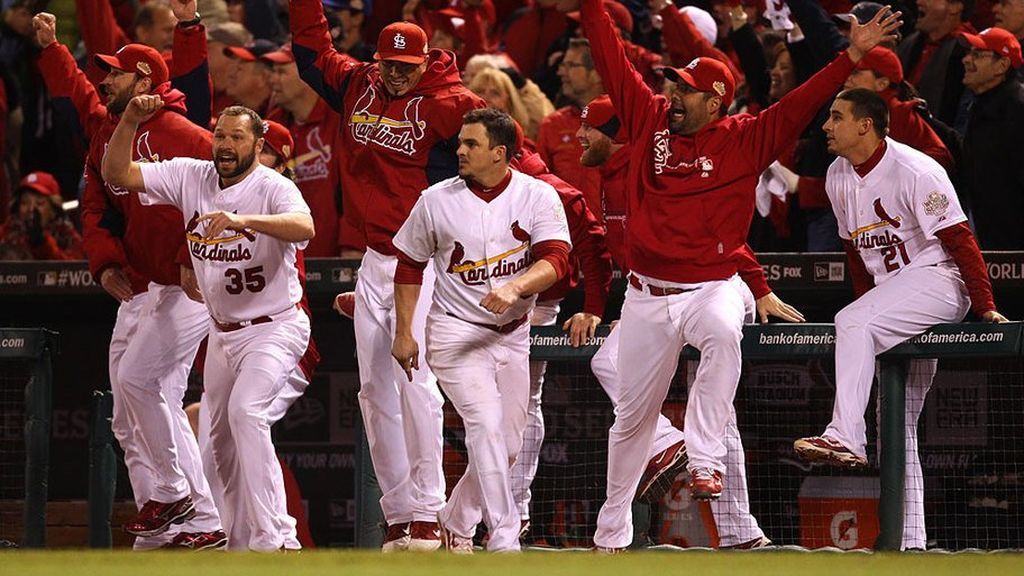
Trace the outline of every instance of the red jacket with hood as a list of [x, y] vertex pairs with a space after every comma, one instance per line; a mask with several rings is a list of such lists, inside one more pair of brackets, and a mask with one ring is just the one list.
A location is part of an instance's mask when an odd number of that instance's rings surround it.
[[457, 175], [457, 139], [465, 112], [486, 106], [482, 99], [463, 87], [454, 55], [450, 51], [430, 50], [426, 71], [413, 89], [401, 97], [391, 97], [382, 83], [377, 64], [356, 62], [333, 49], [319, 0], [293, 0], [290, 4], [292, 47], [301, 76], [341, 115], [341, 180], [344, 193], [343, 217], [363, 232], [366, 245], [381, 254], [396, 255], [392, 239], [424, 189], [437, 182]]
[[[56, 107], [64, 110], [75, 120], [90, 144], [85, 173], [86, 186], [82, 196], [82, 217], [84, 232], [84, 245], [92, 274], [98, 284], [101, 273], [110, 266], [119, 266], [127, 273], [135, 293], [144, 292], [150, 281], [166, 285], [177, 285], [180, 281], [179, 265], [188, 261], [182, 214], [177, 209], [166, 206], [142, 206], [136, 193], [104, 184], [101, 175], [101, 163], [109, 139], [120, 118], [108, 112], [97, 91], [78, 68], [72, 56], [65, 46], [55, 42], [41, 52], [38, 64]], [[151, 92], [162, 97], [165, 106], [139, 126], [132, 148], [134, 161], [161, 161], [176, 157], [212, 159], [211, 134], [185, 118], [184, 95], [165, 82]]]

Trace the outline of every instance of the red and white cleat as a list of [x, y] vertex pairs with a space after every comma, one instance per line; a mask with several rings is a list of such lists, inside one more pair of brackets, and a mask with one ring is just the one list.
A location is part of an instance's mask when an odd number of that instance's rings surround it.
[[196, 513], [194, 504], [190, 496], [186, 496], [178, 501], [167, 503], [163, 503], [152, 500], [146, 502], [140, 511], [136, 519], [124, 526], [126, 532], [137, 536], [150, 537], [164, 533], [174, 524], [181, 524], [194, 517]]
[[700, 501], [716, 500], [721, 496], [722, 488], [722, 477], [720, 472], [709, 468], [696, 468], [690, 472], [690, 494], [692, 499]]
[[407, 549], [413, 551], [429, 552], [438, 550], [442, 544], [442, 535], [439, 523], [435, 522], [415, 521], [411, 523], [410, 536], [410, 540]]
[[670, 488], [678, 475], [685, 471], [688, 462], [684, 439], [665, 449], [650, 460], [642, 476], [636, 492], [635, 500], [650, 503], [658, 502]]
[[410, 530], [411, 523], [401, 523], [399, 524], [389, 524], [387, 529], [382, 547], [382, 552], [386, 553], [403, 551], [407, 550], [411, 539]]
[[353, 292], [339, 293], [335, 298], [333, 306], [336, 312], [345, 317], [350, 319], [354, 319], [355, 293]]
[[226, 548], [227, 542], [227, 536], [223, 530], [218, 530], [207, 532], [182, 532], [176, 535], [172, 541], [162, 546], [163, 549], [181, 549], [197, 551], [204, 550], [213, 550]]

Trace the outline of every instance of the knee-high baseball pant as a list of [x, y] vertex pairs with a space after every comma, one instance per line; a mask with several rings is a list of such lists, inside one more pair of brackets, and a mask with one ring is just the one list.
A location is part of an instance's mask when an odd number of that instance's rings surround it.
[[282, 489], [283, 479], [270, 436], [270, 410], [309, 343], [310, 325], [308, 317], [295, 307], [273, 316], [273, 322], [254, 325], [230, 332], [221, 332], [215, 326], [211, 329], [205, 368], [205, 401], [210, 407], [210, 443], [219, 477], [224, 485], [223, 520], [229, 536], [229, 546], [235, 549], [242, 548], [241, 542], [232, 542], [232, 537], [243, 533], [237, 525], [246, 522], [249, 532], [248, 549], [263, 551], [277, 550], [283, 547], [288, 525], [295, 522], [287, 516]]
[[[924, 332], [936, 324], [962, 321], [970, 306], [969, 298], [958, 270], [942, 265], [906, 269], [877, 286], [840, 311], [836, 317], [836, 396], [832, 420], [824, 434], [840, 442], [861, 457], [866, 457], [866, 426], [864, 417], [875, 372], [875, 357], [902, 342]], [[923, 481], [917, 449], [917, 421], [937, 366], [936, 360], [911, 361], [906, 390], [906, 475], [904, 547], [923, 548], [926, 540], [923, 515]]]
[[[109, 364], [114, 403], [112, 428], [125, 453], [125, 462], [138, 506], [149, 500], [172, 502], [190, 494], [196, 506], [196, 516], [181, 526], [181, 530], [192, 532], [219, 530], [221, 522], [203, 471], [200, 453], [182, 406], [189, 371], [199, 345], [208, 330], [208, 313], [203, 305], [189, 300], [180, 287], [151, 283], [147, 291], [120, 305], [110, 345]], [[136, 548], [148, 548], [165, 542], [169, 536], [136, 539]]]
[[[377, 253], [371, 249], [363, 257], [356, 287], [354, 323], [360, 379], [359, 401], [375, 473], [382, 492], [381, 505], [385, 520], [390, 524], [418, 521], [435, 521], [445, 502], [445, 482], [441, 463], [442, 449], [443, 399], [423, 353], [419, 360], [420, 369], [414, 372], [413, 382], [408, 382], [405, 373], [391, 355], [395, 325], [394, 296], [394, 275], [398, 259]], [[433, 266], [427, 266], [413, 322], [413, 334], [422, 344], [426, 316], [432, 301], [434, 277]]]
[[451, 317], [435, 309], [429, 314], [426, 331], [428, 360], [441, 386], [463, 420], [468, 457], [467, 470], [452, 491], [449, 503], [438, 517], [448, 530], [461, 537], [472, 537], [481, 518], [488, 528], [490, 536], [487, 547], [489, 551], [511, 551], [519, 549], [520, 517], [512, 495], [510, 470], [521, 448], [529, 398], [529, 324], [525, 323], [514, 331], [504, 334]]
[[628, 288], [620, 324], [618, 369], [621, 388], [615, 421], [610, 429], [607, 498], [599, 514], [594, 541], [597, 546], [619, 548], [628, 546], [632, 540], [631, 502], [652, 448], [658, 419], [683, 347], [690, 343], [702, 353], [694, 382], [689, 391], [684, 428], [690, 468], [707, 467], [726, 473], [727, 431], [733, 412], [733, 401], [741, 370], [740, 343], [747, 306], [744, 296], [746, 290], [738, 276], [726, 280], [683, 286], [692, 290], [676, 295], [652, 296], [645, 286], [650, 283], [663, 288], [678, 287], [639, 276], [645, 289]]

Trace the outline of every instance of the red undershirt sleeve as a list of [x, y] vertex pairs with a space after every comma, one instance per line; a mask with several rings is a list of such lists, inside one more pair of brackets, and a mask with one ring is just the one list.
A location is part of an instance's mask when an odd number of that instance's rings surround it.
[[417, 261], [400, 251], [399, 250], [397, 256], [398, 262], [395, 275], [395, 283], [421, 285], [423, 281], [423, 272], [428, 263]]
[[546, 240], [533, 245], [532, 250], [535, 261], [545, 260], [554, 267], [557, 275], [556, 281], [562, 278], [568, 273], [569, 267], [569, 243], [559, 240]]
[[867, 270], [862, 258], [853, 245], [852, 241], [844, 239], [842, 241], [847, 257], [851, 279], [852, 280], [855, 297], [858, 298], [874, 287], [874, 280], [871, 274]]
[[958, 268], [965, 283], [970, 297], [973, 311], [979, 316], [987, 312], [996, 310], [990, 281], [987, 273], [987, 269], [974, 235], [966, 223], [962, 222], [955, 225], [936, 231], [935, 235], [939, 238], [945, 248], [951, 255]]

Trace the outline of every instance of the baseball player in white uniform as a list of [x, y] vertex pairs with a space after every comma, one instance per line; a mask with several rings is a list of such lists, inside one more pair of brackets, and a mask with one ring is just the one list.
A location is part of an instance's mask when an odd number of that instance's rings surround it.
[[472, 553], [472, 538], [482, 518], [489, 530], [488, 551], [514, 551], [519, 549], [520, 518], [511, 490], [509, 471], [521, 447], [529, 394], [529, 317], [537, 295], [567, 271], [570, 242], [565, 212], [552, 186], [508, 168], [516, 140], [515, 122], [506, 114], [490, 108], [467, 113], [458, 139], [459, 176], [426, 188], [393, 241], [400, 254], [394, 282], [397, 324], [392, 353], [410, 379], [418, 366], [419, 348], [412, 326], [423, 270], [433, 258], [436, 278], [426, 329], [426, 357], [441, 386], [464, 420], [469, 464], [438, 518], [446, 548], [455, 552]]
[[[962, 321], [969, 309], [988, 322], [1006, 322], [996, 310], [985, 265], [954, 189], [943, 168], [931, 157], [887, 137], [888, 104], [872, 90], [852, 89], [838, 94], [824, 127], [830, 151], [839, 156], [827, 172], [826, 187], [847, 250], [858, 298], [836, 315], [836, 396], [832, 421], [821, 436], [799, 439], [793, 444], [797, 453], [805, 459], [847, 466], [866, 466], [866, 429], [864, 415], [873, 381], [875, 356], [939, 323]], [[924, 549], [926, 544], [923, 497], [923, 479], [917, 451], [917, 421], [935, 371], [936, 359], [912, 362], [906, 388], [906, 476], [904, 549]]]
[[158, 95], [134, 97], [112, 136], [102, 165], [105, 180], [138, 193], [143, 204], [168, 204], [180, 208], [199, 287], [212, 319], [204, 374], [205, 394], [211, 417], [210, 440], [219, 476], [225, 487], [223, 517], [230, 548], [241, 548], [242, 521], [249, 532], [247, 548], [264, 552], [283, 548], [285, 525], [289, 522], [277, 488], [283, 481], [270, 436], [268, 412], [309, 343], [310, 319], [297, 307], [302, 295], [295, 255], [315, 233], [310, 212], [297, 187], [288, 179], [255, 161], [263, 145], [264, 124], [256, 112], [243, 107], [229, 107], [221, 114], [213, 134], [213, 162], [183, 158], [148, 164], [130, 162], [130, 144], [140, 121], [163, 105]]

